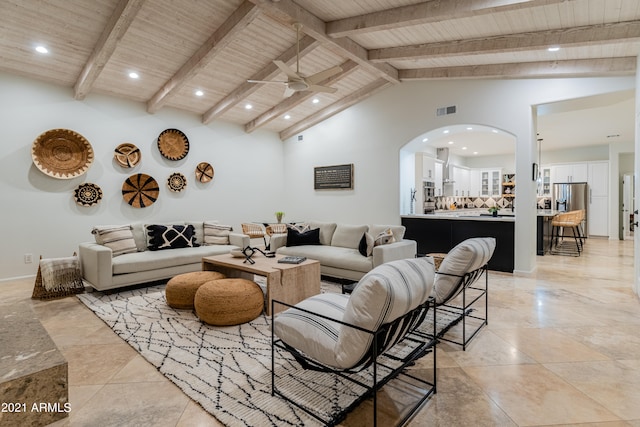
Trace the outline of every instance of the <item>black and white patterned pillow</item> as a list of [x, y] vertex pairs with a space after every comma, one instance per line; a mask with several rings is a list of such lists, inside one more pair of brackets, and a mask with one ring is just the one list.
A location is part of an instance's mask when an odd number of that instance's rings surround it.
[[196, 242], [195, 233], [195, 228], [191, 225], [147, 225], [148, 243], [149, 241], [148, 249], [153, 251], [157, 250], [181, 248], [201, 246]]

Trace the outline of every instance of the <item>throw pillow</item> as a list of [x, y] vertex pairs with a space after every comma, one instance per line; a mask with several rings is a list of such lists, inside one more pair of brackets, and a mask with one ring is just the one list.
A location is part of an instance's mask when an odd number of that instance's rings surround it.
[[228, 225], [223, 225], [216, 222], [204, 222], [204, 245], [225, 245], [230, 243], [229, 239], [229, 235], [231, 231], [233, 231], [232, 227]]
[[304, 223], [300, 223], [292, 224], [290, 223], [286, 225], [288, 229], [289, 228], [299, 232], [304, 232], [310, 230], [310, 226], [308, 224]]
[[389, 227], [376, 236], [374, 240], [374, 246], [376, 246], [388, 244], [395, 242], [395, 239], [392, 231]]
[[112, 251], [112, 256], [114, 257], [124, 254], [137, 252], [136, 244], [133, 235], [132, 228], [129, 224], [122, 226], [100, 226], [94, 227], [91, 231], [97, 243], [109, 247]]
[[358, 249], [361, 254], [366, 257], [371, 256], [373, 251], [374, 243], [374, 238], [368, 232], [364, 232], [359, 244]]
[[146, 225], [147, 233], [149, 237], [149, 244], [148, 249], [153, 251], [167, 249], [183, 248], [201, 246], [195, 242], [195, 228], [191, 225], [187, 226], [183, 225]]
[[320, 229], [318, 228], [313, 229], [303, 232], [299, 232], [291, 228], [287, 229], [287, 237], [286, 246], [316, 245], [320, 245]]

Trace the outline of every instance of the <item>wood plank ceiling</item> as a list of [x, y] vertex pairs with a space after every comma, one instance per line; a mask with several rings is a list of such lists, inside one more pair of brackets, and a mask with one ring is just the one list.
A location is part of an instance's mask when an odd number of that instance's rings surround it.
[[[640, 2], [636, 0], [437, 0], [418, 2], [414, 0], [48, 0], [3, 0], [0, 6], [0, 70], [73, 88], [74, 97], [80, 101], [94, 92], [144, 102], [150, 114], [168, 106], [202, 115], [203, 124], [219, 120], [244, 125], [246, 132], [262, 129], [277, 132], [283, 140], [300, 132], [387, 87], [407, 80], [457, 78], [529, 78], [534, 77], [634, 75], [640, 43]], [[336, 88], [336, 93], [297, 92], [285, 98], [284, 85], [247, 83], [248, 79], [281, 81], [287, 78], [271, 61], [279, 59], [296, 69], [296, 22], [302, 24], [300, 47], [300, 71], [307, 76], [339, 64], [343, 71], [321, 83]], [[40, 43], [50, 51], [39, 55], [34, 49]], [[138, 80], [127, 77], [131, 71], [138, 73]], [[555, 52], [547, 51], [552, 45], [561, 48]]]

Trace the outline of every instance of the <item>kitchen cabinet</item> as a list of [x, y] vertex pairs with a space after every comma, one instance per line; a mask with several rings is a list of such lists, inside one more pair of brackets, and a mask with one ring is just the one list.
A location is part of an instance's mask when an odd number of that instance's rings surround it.
[[470, 170], [470, 185], [469, 187], [471, 197], [481, 197], [482, 195], [481, 174], [481, 170], [475, 168]]
[[569, 163], [567, 164], [561, 164], [553, 165], [551, 170], [552, 182], [555, 183], [580, 182], [588, 182], [588, 167], [587, 163]]
[[470, 171], [469, 195], [475, 197], [487, 197], [500, 196], [501, 192], [502, 169], [498, 168], [487, 169], [473, 168]]
[[435, 196], [444, 196], [443, 189], [443, 179], [444, 175], [443, 174], [444, 162], [436, 159], [434, 168], [435, 172]]
[[538, 196], [551, 196], [551, 183], [552, 185], [551, 176], [551, 167], [547, 166], [542, 166], [540, 170], [540, 176], [541, 180], [539, 184], [538, 191]]
[[589, 162], [588, 167], [589, 201], [587, 218], [588, 224], [589, 235], [596, 236], [609, 236], [608, 227], [609, 217], [608, 213], [609, 203], [608, 191], [609, 177], [609, 161], [601, 162]]
[[454, 183], [453, 184], [453, 195], [458, 197], [463, 196], [470, 196], [470, 170], [469, 168], [457, 165], [451, 165]]
[[422, 176], [425, 181], [435, 181], [435, 159], [427, 155], [423, 155]]

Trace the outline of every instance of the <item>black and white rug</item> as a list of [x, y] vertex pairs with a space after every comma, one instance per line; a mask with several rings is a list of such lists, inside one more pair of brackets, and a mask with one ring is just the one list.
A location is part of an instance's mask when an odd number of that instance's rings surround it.
[[[162, 285], [108, 294], [96, 292], [78, 295], [80, 300], [164, 375], [221, 422], [229, 426], [311, 426], [320, 424], [300, 409], [271, 394], [271, 338], [270, 319], [263, 314], [249, 323], [227, 327], [214, 327], [201, 323], [191, 310], [176, 310], [167, 306]], [[304, 388], [293, 392], [303, 394], [305, 402], [326, 416], [330, 416], [353, 403], [359, 393], [353, 389], [353, 384], [326, 374], [304, 371], [288, 354], [276, 357], [276, 371], [292, 378], [297, 377], [296, 383]], [[323, 282], [323, 292], [339, 291], [339, 286]], [[286, 378], [278, 376], [278, 384]], [[325, 397], [329, 395], [334, 396], [329, 402]]]

